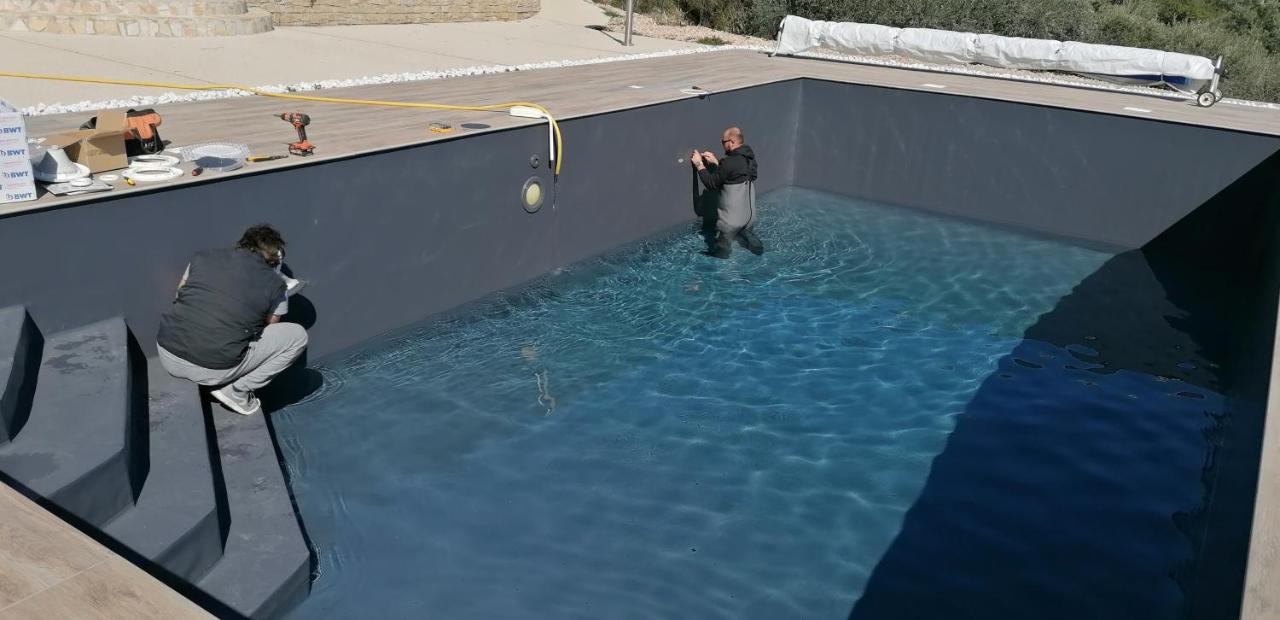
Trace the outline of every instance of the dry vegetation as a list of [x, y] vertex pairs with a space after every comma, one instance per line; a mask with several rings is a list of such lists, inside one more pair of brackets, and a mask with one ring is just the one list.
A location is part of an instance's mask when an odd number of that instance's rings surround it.
[[[781, 17], [790, 13], [812, 19], [872, 23], [903, 27], [921, 27], [1151, 48], [1224, 58], [1223, 91], [1227, 96], [1264, 101], [1280, 102], [1280, 0], [635, 0], [637, 12], [643, 14], [637, 21], [637, 32], [654, 36], [719, 44], [759, 43], [772, 38]], [[700, 26], [706, 31], [662, 32], [683, 25]], [[609, 4], [620, 8], [625, 0], [608, 0]]]

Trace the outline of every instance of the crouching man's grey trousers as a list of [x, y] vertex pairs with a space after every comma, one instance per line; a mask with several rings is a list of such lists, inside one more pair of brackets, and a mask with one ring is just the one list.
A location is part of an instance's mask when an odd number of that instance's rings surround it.
[[276, 323], [267, 326], [258, 340], [251, 342], [244, 357], [237, 367], [226, 369], [208, 369], [191, 363], [158, 346], [161, 364], [170, 375], [206, 386], [218, 386], [232, 384], [233, 390], [240, 393], [252, 392], [265, 386], [276, 376], [288, 367], [306, 348], [308, 337], [304, 327], [293, 323]]

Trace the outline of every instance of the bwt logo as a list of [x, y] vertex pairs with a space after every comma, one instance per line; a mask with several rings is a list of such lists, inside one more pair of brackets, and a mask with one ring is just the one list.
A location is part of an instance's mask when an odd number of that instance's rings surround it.
[[11, 157], [17, 157], [26, 155], [26, 148], [20, 149], [8, 149], [0, 150], [0, 155]]
[[0, 134], [16, 134], [23, 133], [23, 129], [20, 127], [0, 127]]
[[34, 192], [15, 193], [10, 193], [6, 192], [5, 195], [6, 200], [12, 201], [17, 200], [27, 200], [32, 199], [36, 196]]
[[10, 172], [6, 172], [2, 173], [4, 178], [9, 179], [19, 179], [26, 178], [30, 176], [30, 171], [25, 171]]

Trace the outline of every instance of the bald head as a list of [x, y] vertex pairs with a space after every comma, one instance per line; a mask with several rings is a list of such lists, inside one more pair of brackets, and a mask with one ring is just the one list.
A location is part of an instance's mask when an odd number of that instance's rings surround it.
[[733, 151], [744, 144], [744, 137], [741, 129], [737, 127], [730, 127], [723, 132], [722, 137], [722, 143], [726, 153]]

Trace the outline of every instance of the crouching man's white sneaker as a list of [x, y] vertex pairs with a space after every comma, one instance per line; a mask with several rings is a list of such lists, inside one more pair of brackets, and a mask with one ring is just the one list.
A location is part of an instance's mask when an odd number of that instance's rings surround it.
[[223, 406], [236, 413], [246, 416], [261, 412], [261, 404], [253, 393], [249, 392], [242, 395], [237, 393], [230, 384], [219, 389], [211, 391], [211, 395], [223, 404]]

